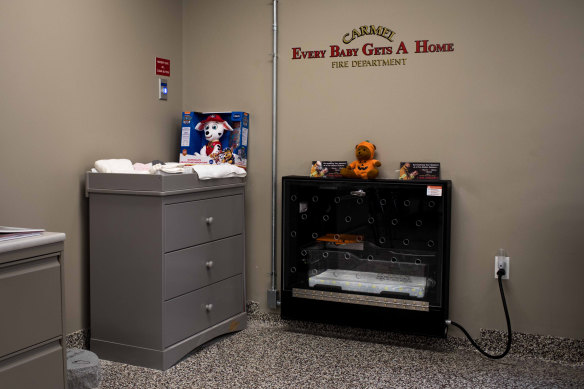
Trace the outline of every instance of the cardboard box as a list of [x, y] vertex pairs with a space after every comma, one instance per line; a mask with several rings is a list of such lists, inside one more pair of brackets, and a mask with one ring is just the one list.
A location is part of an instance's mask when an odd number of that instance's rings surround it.
[[337, 178], [342, 178], [340, 171], [347, 166], [347, 161], [312, 161], [310, 172], [310, 177]]
[[[179, 162], [191, 165], [198, 164], [220, 164], [229, 163], [247, 169], [247, 153], [249, 122], [249, 114], [241, 111], [223, 112], [201, 112], [191, 111], [182, 113], [181, 145], [179, 156]], [[212, 121], [218, 122], [223, 121], [228, 125], [219, 140], [210, 143], [205, 136], [205, 125]], [[198, 123], [201, 124], [197, 130]]]
[[440, 162], [401, 162], [400, 165], [399, 180], [440, 180]]

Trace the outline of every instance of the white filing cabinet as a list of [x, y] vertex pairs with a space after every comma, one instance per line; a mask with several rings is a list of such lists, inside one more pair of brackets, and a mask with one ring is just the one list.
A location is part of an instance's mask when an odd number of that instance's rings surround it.
[[63, 253], [65, 234], [45, 232], [38, 236], [21, 238], [0, 242], [0, 388], [37, 389], [66, 388], [66, 350], [64, 330]]

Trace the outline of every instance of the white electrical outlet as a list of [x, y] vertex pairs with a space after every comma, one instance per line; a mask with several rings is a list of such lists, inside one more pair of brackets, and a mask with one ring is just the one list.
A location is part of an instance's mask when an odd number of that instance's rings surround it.
[[509, 279], [510, 273], [510, 257], [504, 256], [495, 256], [495, 265], [494, 278], [498, 278], [497, 271], [498, 273], [499, 269], [504, 269], [505, 273], [502, 277], [502, 279]]

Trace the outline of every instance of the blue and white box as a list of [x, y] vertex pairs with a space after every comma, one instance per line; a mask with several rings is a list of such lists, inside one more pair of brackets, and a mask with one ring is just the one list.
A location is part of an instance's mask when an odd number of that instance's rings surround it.
[[191, 111], [182, 113], [181, 147], [180, 146], [179, 162], [190, 165], [201, 164], [232, 164], [247, 169], [247, 154], [249, 123], [250, 117], [248, 113], [242, 111], [220, 112], [201, 112]]

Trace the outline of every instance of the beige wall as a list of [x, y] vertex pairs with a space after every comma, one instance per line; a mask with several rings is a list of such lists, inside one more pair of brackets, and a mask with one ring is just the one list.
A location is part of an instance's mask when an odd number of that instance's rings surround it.
[[[37, 1], [2, 1], [0, 13], [0, 50], [2, 63], [0, 67], [0, 115], [1, 119], [0, 140], [0, 224], [43, 228], [68, 234], [65, 246], [67, 332], [89, 327], [88, 274], [87, 203], [83, 192], [84, 172], [92, 167], [95, 160], [106, 158], [128, 158], [134, 161], [146, 162], [155, 159], [175, 159], [180, 131], [180, 115], [182, 95], [182, 50], [181, 1], [149, 0], [77, 1], [73, 0]], [[167, 102], [157, 100], [157, 79], [154, 73], [155, 56], [171, 59], [170, 95]]]
[[247, 298], [266, 305], [266, 292], [270, 285], [271, 225], [271, 185], [272, 115], [271, 111], [272, 85], [272, 7], [270, 2], [264, 0], [242, 1], [185, 1], [183, 3], [183, 53], [184, 63], [183, 110], [208, 111], [243, 110], [250, 113], [250, 121], [248, 171], [246, 190], [246, 276]]
[[[584, 191], [582, 146], [584, 142], [583, 81], [580, 71], [584, 68], [584, 5], [577, 1], [431, 1], [281, 0], [279, 16], [280, 45], [278, 175], [306, 174], [311, 159], [353, 160], [353, 145], [366, 138], [377, 144], [382, 177], [390, 177], [401, 160], [441, 161], [444, 177], [454, 184], [451, 283], [451, 317], [477, 332], [478, 328], [505, 328], [493, 270], [493, 256], [498, 247], [505, 247], [511, 255], [511, 279], [505, 285], [515, 331], [584, 338], [582, 263], [577, 244], [583, 233], [584, 207], [579, 200]], [[67, 233], [66, 254], [67, 332], [88, 327], [87, 203], [83, 195], [83, 175], [96, 159], [123, 157], [144, 162], [153, 158], [175, 160], [182, 109], [218, 110], [243, 109], [251, 113], [249, 172], [246, 206], [247, 297], [266, 306], [266, 291], [270, 285], [271, 93], [272, 9], [270, 0], [94, 1], [3, 2], [0, 17], [1, 84], [0, 185], [0, 224], [41, 227]], [[407, 64], [403, 67], [331, 69], [331, 59], [291, 61], [291, 48], [324, 49], [339, 43], [343, 34], [362, 24], [387, 25], [408, 45]], [[155, 56], [171, 59], [170, 96], [166, 103], [156, 100]], [[455, 43], [453, 54], [413, 54], [412, 43], [418, 39]], [[358, 47], [367, 42], [386, 46], [380, 37], [362, 37], [348, 47]]]
[[[583, 180], [582, 176], [584, 135], [583, 82], [581, 72], [584, 68], [583, 33], [584, 3], [576, 1], [417, 1], [283, 0], [279, 2], [280, 55], [278, 175], [307, 174], [309, 161], [316, 158], [326, 160], [353, 160], [353, 146], [366, 138], [376, 143], [383, 177], [390, 177], [401, 160], [441, 161], [443, 178], [454, 180], [450, 317], [466, 325], [475, 335], [479, 328], [506, 328], [493, 269], [495, 251], [502, 246], [511, 254], [511, 278], [505, 285], [514, 331], [584, 338], [583, 263], [578, 244], [584, 230]], [[270, 247], [270, 105], [271, 1], [186, 1], [183, 19], [185, 52], [184, 109], [245, 108], [252, 114], [247, 205], [248, 298], [265, 305], [269, 279]], [[405, 67], [331, 69], [331, 59], [292, 60], [292, 47], [314, 50], [341, 43], [342, 35], [363, 24], [383, 25], [396, 31], [395, 42], [404, 41], [409, 49]], [[414, 54], [414, 41], [424, 39], [439, 43], [454, 43], [454, 53]], [[346, 47], [360, 47], [366, 42], [385, 47], [388, 42], [372, 36], [359, 38]], [[220, 19], [206, 19], [203, 15], [221, 15]]]

